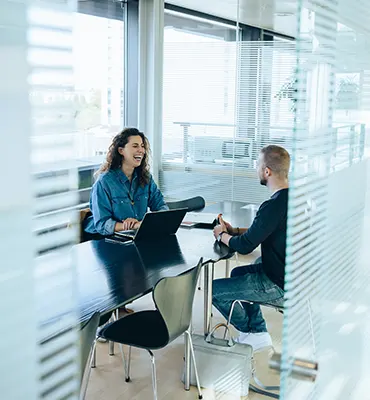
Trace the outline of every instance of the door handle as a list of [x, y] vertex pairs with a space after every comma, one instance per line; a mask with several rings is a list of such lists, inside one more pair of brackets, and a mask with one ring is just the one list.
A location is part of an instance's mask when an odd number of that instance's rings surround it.
[[281, 353], [274, 353], [269, 362], [269, 365], [271, 369], [275, 370], [280, 372], [284, 370], [291, 370], [291, 376], [296, 379], [302, 380], [315, 381], [317, 376], [318, 370], [318, 363], [314, 361], [297, 358], [293, 358], [291, 362], [290, 361], [288, 366], [282, 367], [281, 360]]

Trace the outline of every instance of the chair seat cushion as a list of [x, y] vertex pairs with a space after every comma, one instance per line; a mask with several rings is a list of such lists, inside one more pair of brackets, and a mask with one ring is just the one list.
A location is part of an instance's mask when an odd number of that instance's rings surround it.
[[147, 349], [158, 349], [167, 345], [169, 340], [168, 331], [164, 321], [159, 312], [155, 310], [148, 310], [126, 315], [126, 316], [105, 326], [99, 331], [98, 335], [110, 341]]

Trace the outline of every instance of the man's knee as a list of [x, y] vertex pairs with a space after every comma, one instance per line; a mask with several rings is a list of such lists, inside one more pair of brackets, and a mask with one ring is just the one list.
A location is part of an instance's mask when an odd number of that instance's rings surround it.
[[228, 282], [228, 279], [222, 278], [223, 279], [219, 279], [213, 280], [212, 291], [212, 302], [215, 303], [222, 301], [225, 291], [228, 291], [229, 286], [227, 280]]
[[220, 289], [219, 280], [217, 279], [213, 281], [212, 290], [212, 300], [213, 302], [216, 297], [216, 300], [220, 291]]
[[234, 268], [231, 272], [230, 275], [231, 278], [239, 276], [243, 276], [245, 274], [244, 267], [238, 267]]

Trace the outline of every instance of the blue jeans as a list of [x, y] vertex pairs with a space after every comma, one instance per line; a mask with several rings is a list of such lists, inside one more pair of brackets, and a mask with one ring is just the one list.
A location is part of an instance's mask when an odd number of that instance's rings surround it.
[[[284, 291], [264, 274], [261, 263], [238, 267], [232, 270], [230, 278], [218, 279], [213, 281], [213, 304], [227, 320], [234, 300], [246, 300], [282, 306], [284, 301]], [[235, 305], [231, 320], [231, 324], [240, 332], [252, 333], [267, 332], [266, 325], [259, 304], [251, 304], [243, 303], [243, 308], [238, 304]]]

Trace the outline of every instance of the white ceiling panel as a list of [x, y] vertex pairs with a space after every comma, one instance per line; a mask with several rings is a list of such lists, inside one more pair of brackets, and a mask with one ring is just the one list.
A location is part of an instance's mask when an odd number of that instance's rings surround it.
[[296, 18], [297, 1], [295, 0], [211, 0], [172, 0], [168, 3], [175, 5], [231, 20], [237, 20], [241, 23], [269, 30], [291, 36], [296, 36]]

